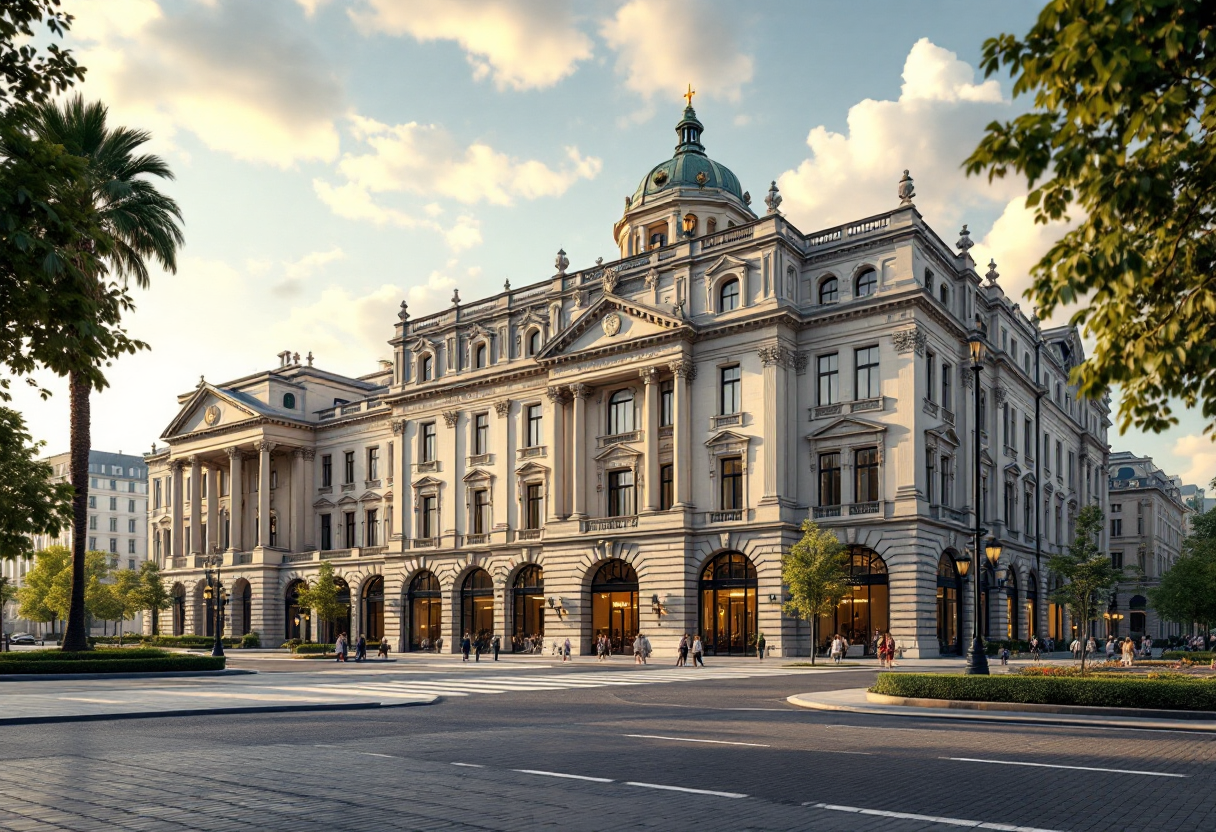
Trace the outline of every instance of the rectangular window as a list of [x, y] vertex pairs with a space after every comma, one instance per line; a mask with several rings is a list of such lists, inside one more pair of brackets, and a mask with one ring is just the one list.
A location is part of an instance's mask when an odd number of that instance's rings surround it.
[[628, 516], [634, 514], [634, 483], [632, 469], [622, 469], [608, 472], [608, 516]]
[[112, 516], [109, 520], [109, 531], [114, 532], [118, 532], [118, 518]]
[[531, 483], [526, 485], [525, 492], [525, 528], [532, 530], [540, 529], [542, 525], [543, 513], [543, 486], [539, 483]]
[[951, 379], [953, 368], [951, 364], [943, 362], [941, 366], [941, 406], [950, 411], [954, 409], [952, 400]]
[[1112, 568], [1120, 570], [1123, 568], [1123, 552], [1111, 552], [1110, 556], [1111, 558]]
[[1033, 426], [1031, 420], [1028, 418], [1024, 420], [1023, 443], [1023, 447], [1027, 455], [1033, 454], [1035, 444], [1033, 440]]
[[1074, 487], [1075, 479], [1075, 454], [1073, 451], [1069, 451], [1067, 455], [1067, 481], [1070, 489]]
[[926, 498], [929, 504], [933, 505], [935, 502], [934, 498], [935, 494], [935, 457], [931, 452], [926, 455]]
[[97, 530], [97, 519], [96, 515], [90, 515], [89, 517], [88, 526], [90, 530]]
[[117, 484], [116, 480], [112, 479], [109, 482], [109, 490], [113, 491], [117, 491]]
[[118, 511], [117, 498], [111, 497], [109, 500], [109, 511]]
[[426, 495], [421, 498], [420, 505], [421, 510], [419, 536], [425, 540], [436, 537], [438, 527], [437, 504], [437, 495]]
[[743, 466], [741, 457], [727, 457], [720, 460], [721, 490], [721, 507], [722, 511], [738, 510], [743, 508]]
[[473, 447], [475, 455], [483, 455], [488, 453], [489, 422], [487, 413], [475, 414], [474, 420]]
[[1008, 527], [1013, 528], [1014, 524], [1015, 502], [1015, 486], [1011, 482], [1006, 482], [1004, 486], [1004, 519]]
[[839, 381], [838, 354], [833, 353], [828, 355], [819, 356], [817, 360], [817, 375], [818, 395], [817, 404], [821, 406], [835, 404], [839, 401]]
[[1044, 471], [1048, 474], [1050, 474], [1051, 467], [1050, 440], [1050, 434], [1044, 431], [1043, 440], [1043, 447], [1042, 456]]
[[[387, 445], [387, 470], [386, 475], [391, 480], [394, 475], [394, 466], [395, 462], [394, 443], [390, 441]], [[390, 511], [386, 518], [391, 529], [391, 520], [392, 514]]]
[[950, 506], [952, 502], [951, 486], [952, 482], [950, 473], [951, 469], [952, 458], [948, 456], [942, 456], [939, 468], [940, 490], [940, 501], [943, 506]]
[[981, 431], [986, 434], [987, 432], [987, 398], [986, 391], [981, 390], [979, 400], [977, 421]]
[[1122, 504], [1121, 503], [1117, 504], [1111, 504], [1111, 510], [1110, 508], [1112, 514], [1117, 514], [1122, 512]]
[[674, 466], [671, 464], [660, 465], [660, 509], [665, 511], [671, 509], [674, 502]]
[[320, 547], [322, 551], [327, 551], [332, 549], [332, 518], [330, 514], [324, 514], [320, 516], [321, 527], [320, 536]]
[[1063, 531], [1062, 510], [1060, 506], [1056, 506], [1054, 514], [1055, 532], [1055, 541], [1057, 545], [1062, 545]]
[[96, 508], [96, 496], [89, 496], [88, 501], [88, 506], [91, 510]]
[[90, 488], [95, 489], [99, 488], [99, 478], [90, 478]]
[[818, 502], [820, 506], [837, 506], [841, 504], [841, 470], [839, 453], [829, 453], [819, 455], [819, 498]]
[[[159, 477], [153, 480], [153, 509], [160, 509], [162, 502], [162, 483]], [[91, 508], [95, 498], [90, 497]]]
[[1057, 475], [1063, 473], [1063, 464], [1062, 443], [1060, 440], [1056, 440], [1055, 445], [1055, 455], [1056, 471]]
[[356, 543], [356, 521], [354, 512], [344, 512], [344, 548], [350, 549], [355, 547]]
[[332, 455], [326, 454], [321, 457], [321, 487], [332, 487], [333, 482], [332, 477], [333, 472]]
[[1010, 406], [1006, 404], [1002, 406], [1002, 436], [1003, 442], [1006, 447], [1011, 447], [1012, 441], [1012, 433], [1011, 429], [1012, 415]]
[[355, 456], [353, 451], [346, 451], [344, 454], [344, 475], [343, 484], [350, 484], [354, 482], [355, 474]]
[[112, 553], [117, 553], [118, 549], [118, 542], [117, 538], [109, 538], [109, 551]]
[[876, 398], [880, 392], [879, 363], [879, 351], [877, 346], [855, 349], [855, 365], [856, 369], [855, 384], [855, 400]]
[[878, 452], [876, 448], [855, 450], [855, 488], [854, 503], [875, 502], [879, 499], [878, 480]]
[[136, 532], [136, 519], [128, 519], [128, 533], [132, 533], [132, 534]]
[[1010, 345], [1010, 352], [1012, 356], [1015, 365], [1018, 359], [1019, 349], [1018, 342], [1016, 338], [1011, 338]]
[[130, 513], [134, 513], [136, 511], [135, 500], [128, 500], [128, 507], [127, 511]]
[[670, 380], [660, 382], [660, 426], [671, 426], [673, 423], [673, 411], [674, 383]]
[[88, 546], [89, 550], [94, 551], [97, 549], [97, 537], [90, 537]]
[[[136, 539], [132, 539], [128, 541], [128, 554], [136, 554]], [[130, 560], [128, 569], [134, 569], [134, 560]]]
[[379, 479], [379, 447], [367, 448], [367, 469], [366, 480], [375, 480]]
[[1033, 533], [1033, 514], [1034, 496], [1033, 491], [1027, 490], [1024, 496], [1023, 511], [1023, 532], [1028, 536]]
[[378, 509], [368, 509], [365, 514], [365, 540], [364, 545], [370, 547], [379, 546]]
[[1137, 530], [1136, 534], [1139, 536], [1144, 536], [1144, 518], [1141, 516], [1137, 516]]
[[488, 534], [490, 529], [490, 502], [488, 489], [478, 489], [473, 492], [473, 512], [472, 525], [474, 534]]
[[926, 381], [927, 397], [930, 402], [934, 401], [937, 394], [936, 385], [936, 354], [932, 351], [926, 351]]
[[437, 452], [437, 434], [436, 423], [432, 422], [422, 425], [420, 440], [420, 461], [424, 463], [432, 462], [436, 460]]
[[526, 425], [527, 447], [540, 447], [543, 443], [543, 435], [542, 408], [540, 404], [527, 405], [526, 412]]
[[721, 382], [720, 411], [721, 415], [728, 415], [740, 412], [741, 408], [741, 369], [739, 365], [721, 368]]
[[206, 498], [208, 491], [207, 485], [208, 485], [208, 472], [203, 472], [201, 476], [201, 488], [199, 496], [200, 500]]
[[[277, 468], [271, 468], [270, 486], [271, 490], [276, 490], [278, 487], [278, 473]], [[352, 462], [352, 472], [353, 470], [353, 460]], [[353, 457], [353, 451], [351, 455]]]

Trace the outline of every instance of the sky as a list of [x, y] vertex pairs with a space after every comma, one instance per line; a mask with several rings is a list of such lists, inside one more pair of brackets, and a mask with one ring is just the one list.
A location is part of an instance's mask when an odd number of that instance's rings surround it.
[[[403, 299], [415, 317], [448, 308], [454, 289], [466, 301], [550, 277], [556, 250], [565, 249], [573, 271], [614, 256], [612, 227], [641, 177], [671, 154], [686, 87], [691, 84], [709, 156], [733, 169], [758, 204], [773, 180], [783, 193], [782, 211], [806, 234], [891, 209], [904, 168], [915, 178], [918, 208], [944, 240], [969, 224], [977, 263], [995, 259], [1006, 294], [1018, 298], [1029, 284], [1029, 269], [1066, 227], [1035, 225], [1024, 205], [1025, 183], [965, 177], [960, 167], [990, 122], [1025, 110], [1005, 75], [986, 79], [976, 70], [985, 37], [1028, 31], [1043, 0], [885, 2], [621, 0], [600, 2], [440, 0], [63, 0], [76, 19], [66, 43], [89, 72], [77, 92], [109, 104], [111, 123], [144, 129], [177, 178], [160, 186], [182, 205], [186, 240], [175, 275], [156, 271], [126, 323], [152, 349], [117, 360], [108, 372], [111, 388], [93, 397], [93, 448], [131, 453], [149, 450], [201, 376], [216, 384], [276, 366], [282, 350], [315, 354], [317, 367], [353, 376], [377, 370]], [[1216, 475], [1216, 450], [1198, 413], [1181, 413], [1181, 424], [1163, 435], [1111, 434], [1112, 448], [1151, 455], [1166, 471], [1202, 485]], [[13, 401], [48, 454], [68, 449], [67, 384], [50, 377], [37, 377], [54, 394], [46, 401], [18, 382]]]

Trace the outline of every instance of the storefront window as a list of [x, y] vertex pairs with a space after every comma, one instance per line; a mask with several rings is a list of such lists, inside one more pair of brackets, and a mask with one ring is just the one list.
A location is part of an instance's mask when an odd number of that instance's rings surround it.
[[493, 612], [494, 614], [493, 585], [490, 575], [483, 569], [477, 568], [465, 578], [461, 591], [462, 635], [467, 632], [474, 642], [480, 642], [484, 650], [488, 649], [494, 629]]
[[441, 617], [442, 602], [439, 582], [431, 572], [425, 571], [419, 573], [412, 581], [408, 595], [410, 615], [410, 650], [434, 650], [435, 640], [440, 637], [442, 632]]
[[604, 563], [594, 575], [591, 586], [592, 616], [592, 647], [601, 634], [608, 634], [613, 654], [625, 653], [631, 646], [639, 630], [638, 579], [635, 569], [623, 560], [613, 559]]
[[531, 565], [523, 568], [516, 576], [513, 587], [513, 619], [512, 648], [513, 652], [528, 652], [537, 646], [543, 646], [544, 628], [544, 611], [545, 603], [543, 573], [540, 567]]
[[961, 650], [960, 634], [962, 627], [961, 612], [962, 582], [956, 568], [953, 553], [947, 552], [941, 556], [937, 573], [937, 631], [940, 653], [945, 654], [958, 654]]
[[367, 581], [364, 591], [362, 632], [369, 642], [379, 642], [384, 634], [384, 585], [382, 577], [376, 576]]
[[851, 645], [862, 645], [865, 656], [875, 653], [875, 636], [889, 630], [889, 597], [887, 568], [881, 557], [867, 549], [854, 547], [849, 556], [850, 589], [837, 607], [834, 615], [820, 616], [818, 628], [819, 642], [818, 649], [824, 651], [837, 632]]
[[707, 653], [711, 655], [756, 655], [757, 574], [754, 565], [744, 554], [727, 552], [716, 556], [706, 565], [700, 580], [701, 609], [700, 614], [700, 633]]

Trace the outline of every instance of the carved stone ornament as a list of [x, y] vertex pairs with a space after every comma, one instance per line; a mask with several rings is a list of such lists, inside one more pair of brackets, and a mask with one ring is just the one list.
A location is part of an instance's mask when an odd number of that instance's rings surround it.
[[498, 417], [507, 417], [510, 410], [511, 402], [510, 400], [500, 400], [494, 404], [495, 411]]
[[555, 266], [558, 275], [563, 275], [565, 274], [570, 262], [563, 249], [559, 249], [555, 259]]
[[620, 332], [622, 324], [621, 318], [619, 314], [615, 312], [610, 312], [602, 318], [601, 325], [604, 333], [610, 337], [616, 335]]
[[397, 419], [391, 421], [391, 432], [394, 434], [400, 434], [404, 433], [406, 422], [405, 420]]
[[267, 441], [262, 441], [258, 443], [258, 450], [261, 452], [266, 452], [268, 453], [273, 451], [275, 447], [275, 443]]
[[569, 390], [573, 397], [579, 399], [586, 399], [590, 397], [592, 390], [587, 384], [578, 383], [570, 385]]
[[562, 387], [558, 386], [551, 386], [546, 389], [546, 394], [549, 400], [555, 404], [566, 404], [570, 399], [570, 395], [569, 391]]
[[893, 341], [898, 354], [913, 352], [918, 356], [924, 356], [927, 340], [926, 334], [917, 327], [911, 329], [900, 331], [893, 334]]
[[999, 277], [999, 273], [997, 271], [997, 265], [994, 260], [990, 259], [989, 270], [985, 275], [985, 277], [990, 283], [986, 284], [990, 287], [995, 286]]
[[302, 452], [304, 460], [309, 461], [315, 459], [316, 454], [316, 450], [313, 448], [305, 448]]
[[997, 407], [999, 408], [1003, 406], [1006, 400], [1008, 392], [1005, 387], [999, 385], [994, 388], [994, 400]]
[[965, 371], [960, 372], [961, 379], [963, 386], [967, 389], [973, 389], [973, 384], [974, 374], [972, 371]]
[[781, 196], [774, 179], [771, 185], [765, 200], [768, 214], [774, 214], [779, 213], [779, 207], [783, 200]]
[[217, 405], [213, 404], [205, 408], [204, 416], [204, 420], [207, 425], [212, 426], [218, 422], [221, 414], [220, 409]]
[[406, 301], [402, 299], [400, 306], [400, 310], [398, 314], [399, 319], [403, 322], [407, 321], [409, 318], [408, 305]]
[[444, 411], [442, 415], [448, 428], [454, 428], [457, 424], [459, 417], [459, 411], [454, 410], [450, 411]]
[[242, 452], [237, 446], [231, 446], [226, 449], [226, 452], [230, 460], [234, 459], [239, 456], [241, 456]]
[[955, 246], [962, 252], [965, 253], [971, 249], [974, 245], [974, 243], [971, 239], [967, 224], [964, 224], [960, 232], [960, 237]]
[[809, 354], [805, 352], [798, 352], [793, 354], [793, 367], [797, 375], [801, 375], [806, 372], [809, 362]]
[[792, 362], [792, 356], [790, 352], [781, 346], [773, 345], [759, 348], [758, 353], [764, 366], [789, 366]]
[[692, 361], [684, 360], [677, 360], [670, 362], [669, 368], [676, 377], [685, 379], [690, 382], [696, 379], [696, 366]]
[[603, 291], [607, 293], [615, 293], [619, 280], [619, 275], [617, 269], [611, 267], [604, 270], [603, 281]]
[[647, 273], [645, 279], [645, 284], [648, 289], [653, 290], [658, 285], [659, 279], [659, 274], [657, 269], [651, 268]]
[[640, 369], [639, 371], [639, 375], [643, 380], [644, 384], [648, 385], [659, 382], [660, 372], [658, 368], [652, 367]]
[[909, 170], [905, 169], [898, 185], [898, 194], [901, 206], [912, 206], [916, 195], [914, 189], [914, 181], [910, 175]]

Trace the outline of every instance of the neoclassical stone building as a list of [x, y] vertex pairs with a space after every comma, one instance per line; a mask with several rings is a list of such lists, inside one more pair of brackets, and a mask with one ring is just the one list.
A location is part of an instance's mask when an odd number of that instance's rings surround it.
[[464, 632], [501, 634], [508, 650], [542, 634], [546, 644], [567, 638], [584, 653], [602, 631], [620, 648], [641, 628], [660, 651], [673, 650], [681, 633], [699, 631], [716, 654], [753, 654], [758, 631], [779, 655], [804, 655], [811, 649], [809, 626], [782, 615], [781, 557], [810, 515], [850, 546], [854, 589], [820, 631], [840, 631], [868, 652], [873, 631], [890, 629], [910, 656], [956, 651], [965, 619], [954, 558], [971, 541], [974, 391], [966, 338], [980, 319], [992, 351], [980, 377], [985, 524], [1006, 544], [1000, 568], [983, 572], [987, 629], [995, 634], [1066, 633], [1067, 621], [1045, 601], [1049, 577], [1038, 562], [1066, 540], [1074, 511], [1086, 501], [1105, 502], [1107, 407], [1074, 400], [1066, 372], [1082, 355], [1078, 337], [1068, 329], [1043, 331], [1002, 293], [994, 265], [982, 281], [970, 256], [968, 231], [951, 247], [921, 219], [906, 172], [890, 208], [846, 225], [804, 233], [783, 217], [775, 184], [758, 215], [732, 172], [705, 156], [701, 125], [690, 105], [678, 125], [675, 155], [647, 172], [612, 230], [621, 259], [572, 272], [564, 251], [547, 279], [414, 320], [401, 304], [389, 360], [366, 377], [342, 378], [286, 352], [273, 370], [218, 385], [203, 382], [179, 398], [180, 414], [161, 436], [166, 445], [150, 454], [152, 547], [175, 584], [174, 626], [181, 632], [209, 631], [201, 584], [203, 554], [221, 550], [232, 601], [225, 628], [260, 631], [269, 643], [288, 637], [333, 638], [294, 605], [296, 588], [329, 559], [350, 593], [350, 619], [337, 625], [412, 650], [441, 638], [450, 651]]

